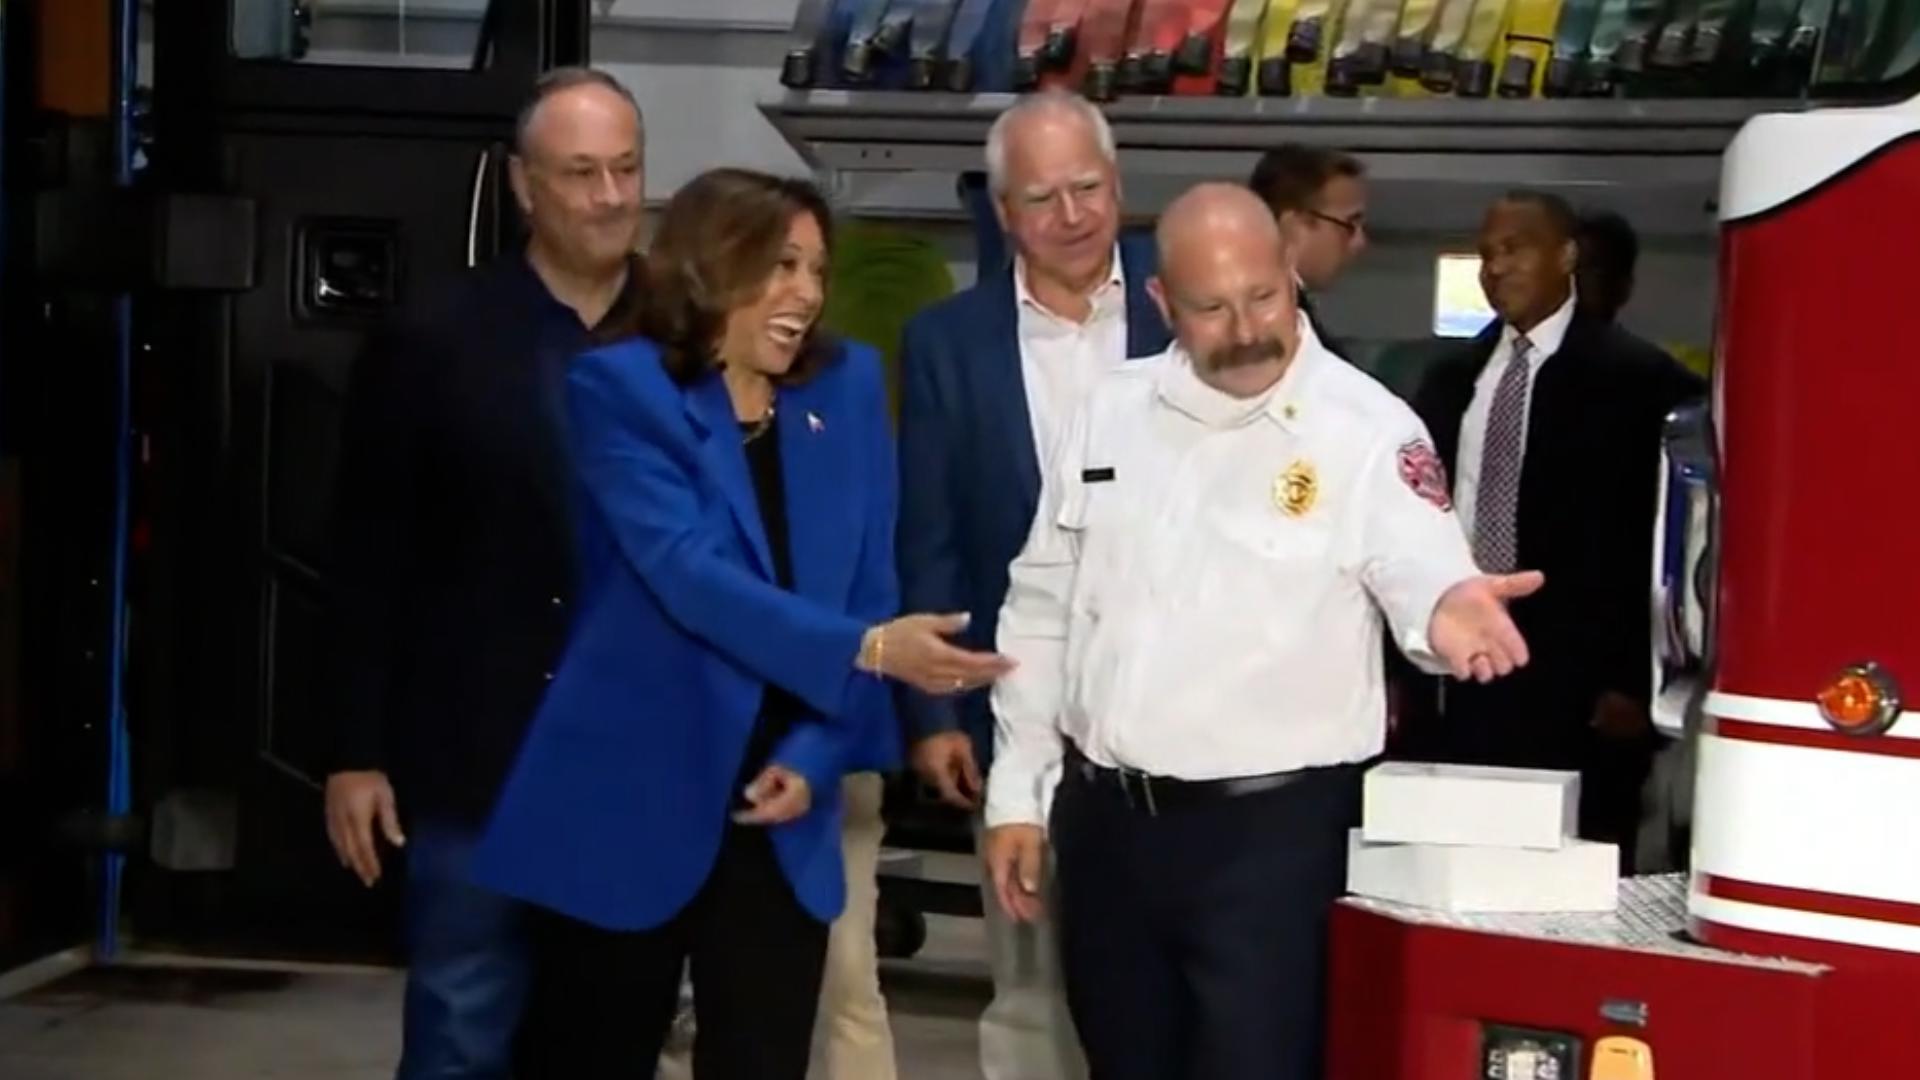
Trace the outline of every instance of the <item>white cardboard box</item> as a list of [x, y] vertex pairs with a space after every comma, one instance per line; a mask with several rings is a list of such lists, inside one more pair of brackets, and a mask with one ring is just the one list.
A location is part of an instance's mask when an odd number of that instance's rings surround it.
[[1558, 849], [1576, 834], [1580, 790], [1578, 773], [1568, 772], [1391, 761], [1371, 769], [1365, 778], [1363, 830], [1368, 843], [1417, 843], [1450, 845]]
[[1604, 912], [1615, 909], [1618, 889], [1618, 850], [1615, 845], [1571, 839], [1559, 850], [1414, 844], [1372, 844], [1356, 829], [1350, 833], [1348, 890], [1356, 895], [1452, 912], [1519, 913]]

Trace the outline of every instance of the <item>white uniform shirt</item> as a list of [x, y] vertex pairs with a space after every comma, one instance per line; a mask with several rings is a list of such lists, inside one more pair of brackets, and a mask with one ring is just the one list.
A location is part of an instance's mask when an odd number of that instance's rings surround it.
[[1282, 380], [1256, 400], [1236, 400], [1201, 383], [1179, 347], [1108, 375], [1074, 419], [1045, 475], [1041, 504], [1026, 547], [1012, 565], [1010, 590], [1000, 615], [998, 649], [1019, 662], [993, 689], [997, 746], [986, 808], [987, 824], [1043, 823], [1067, 738], [1096, 763], [1186, 779], [1214, 779], [1365, 760], [1383, 746], [1385, 705], [1380, 647], [1381, 609], [1390, 617], [1399, 646], [1431, 669], [1425, 631], [1440, 594], [1477, 571], [1448, 503], [1443, 473], [1418, 418], [1379, 384], [1326, 352], [1301, 319], [1302, 344]]
[[1022, 376], [1038, 461], [1048, 461], [1061, 431], [1102, 376], [1125, 361], [1127, 346], [1126, 290], [1119, 250], [1116, 244], [1108, 279], [1090, 296], [1091, 311], [1085, 322], [1078, 322], [1054, 313], [1035, 299], [1027, 287], [1025, 261], [1015, 261], [1014, 278]]
[[[1456, 468], [1455, 497], [1458, 519], [1470, 537], [1473, 531], [1486, 432], [1491, 406], [1500, 380], [1514, 355], [1514, 341], [1520, 334], [1510, 325], [1503, 328], [1499, 342], [1476, 381], [1472, 399], [1461, 420]], [[1532, 345], [1527, 386], [1527, 409], [1522, 419], [1520, 453], [1523, 461], [1533, 399], [1533, 389], [1542, 366], [1560, 350], [1573, 315], [1575, 300], [1570, 296], [1566, 303], [1526, 335]]]

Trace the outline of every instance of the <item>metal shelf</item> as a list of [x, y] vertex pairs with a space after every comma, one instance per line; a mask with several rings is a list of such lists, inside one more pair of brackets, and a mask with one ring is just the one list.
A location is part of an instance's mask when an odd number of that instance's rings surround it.
[[[1245, 177], [1261, 151], [1284, 140], [1337, 146], [1363, 158], [1383, 198], [1376, 199], [1376, 226], [1430, 231], [1471, 230], [1490, 194], [1518, 184], [1560, 189], [1588, 204], [1608, 204], [1633, 215], [1646, 232], [1674, 235], [1711, 235], [1722, 152], [1743, 124], [1757, 113], [1802, 110], [1801, 100], [1529, 100], [1142, 97], [1119, 100], [1104, 107], [1119, 144], [1130, 212], [1152, 213], [1174, 192], [1197, 178]], [[762, 113], [814, 167], [830, 175], [857, 212], [882, 213], [940, 212], [951, 206], [951, 176], [978, 168], [991, 120], [1015, 98], [1008, 94], [957, 95], [886, 91], [783, 91], [760, 102]]]
[[[1804, 102], [1708, 99], [1555, 101], [1355, 98], [1208, 98], [1148, 97], [1121, 100], [1104, 107], [1120, 145], [1126, 151], [1219, 154], [1250, 154], [1283, 139], [1323, 143], [1363, 154], [1570, 156], [1718, 157], [1744, 121], [1757, 113], [1800, 109]], [[1014, 99], [1008, 94], [957, 95], [883, 91], [789, 91], [761, 102], [762, 113], [813, 163], [824, 168], [886, 171], [972, 166], [993, 117]]]

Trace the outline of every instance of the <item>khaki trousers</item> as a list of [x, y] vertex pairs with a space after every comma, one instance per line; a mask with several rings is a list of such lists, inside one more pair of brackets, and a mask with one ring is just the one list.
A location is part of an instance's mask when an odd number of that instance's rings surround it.
[[880, 987], [875, 932], [878, 896], [877, 869], [884, 831], [882, 818], [883, 780], [878, 773], [848, 774], [843, 783], [843, 856], [847, 877], [847, 906], [830, 931], [817, 1030], [824, 1044], [825, 1080], [897, 1080], [897, 1066], [887, 1007]]

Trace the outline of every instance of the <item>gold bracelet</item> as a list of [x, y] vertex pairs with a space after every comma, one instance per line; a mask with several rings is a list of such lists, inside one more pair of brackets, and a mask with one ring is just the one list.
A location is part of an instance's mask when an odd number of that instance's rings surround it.
[[883, 676], [884, 650], [884, 630], [882, 626], [876, 625], [869, 628], [863, 636], [857, 664], [867, 672], [878, 677]]

